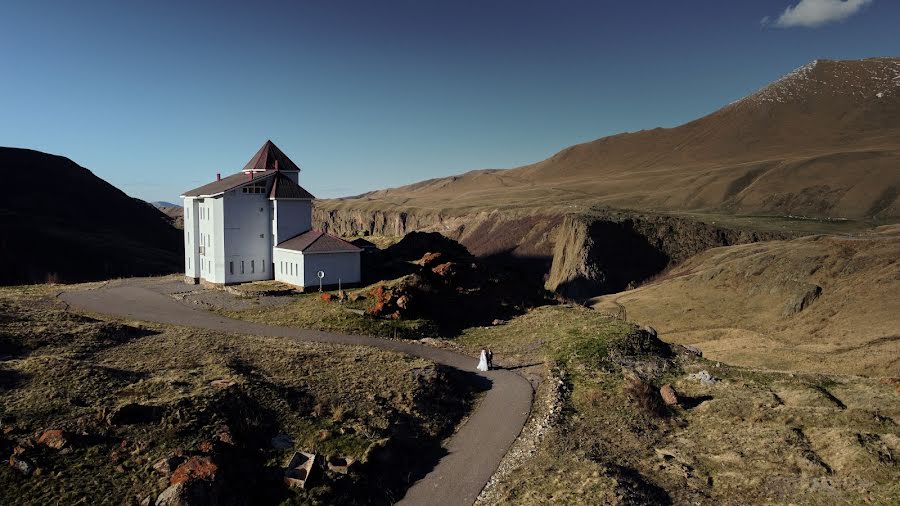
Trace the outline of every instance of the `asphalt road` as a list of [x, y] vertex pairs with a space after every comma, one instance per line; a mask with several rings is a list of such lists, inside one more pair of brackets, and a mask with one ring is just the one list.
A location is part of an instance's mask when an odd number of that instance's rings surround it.
[[367, 346], [409, 354], [459, 369], [476, 373], [490, 380], [491, 385], [482, 401], [464, 424], [444, 445], [447, 453], [430, 472], [411, 487], [399, 504], [436, 506], [451, 505], [471, 505], [497, 468], [501, 460], [522, 430], [531, 409], [533, 390], [529, 382], [517, 373], [504, 370], [477, 372], [475, 358], [451, 351], [410, 342], [261, 324], [227, 318], [187, 306], [171, 297], [155, 291], [139, 280], [126, 280], [100, 289], [62, 292], [59, 297], [76, 310], [146, 321], [209, 329], [232, 333], [281, 337], [298, 341]]

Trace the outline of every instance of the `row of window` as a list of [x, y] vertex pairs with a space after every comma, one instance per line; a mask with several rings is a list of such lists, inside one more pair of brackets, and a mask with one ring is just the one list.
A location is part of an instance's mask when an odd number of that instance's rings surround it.
[[267, 184], [264, 180], [260, 182], [256, 182], [246, 186], [242, 187], [242, 193], [257, 194], [261, 194], [266, 192], [266, 188]]
[[299, 265], [296, 263], [281, 261], [280, 264], [280, 274], [286, 274], [293, 276], [299, 275]]

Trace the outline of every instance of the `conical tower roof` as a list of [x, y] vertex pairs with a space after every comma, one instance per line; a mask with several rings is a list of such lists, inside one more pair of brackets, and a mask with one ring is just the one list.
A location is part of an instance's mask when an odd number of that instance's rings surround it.
[[267, 140], [264, 144], [246, 165], [242, 170], [243, 172], [272, 170], [276, 170], [276, 161], [278, 170], [287, 171], [300, 171], [300, 168], [283, 153], [271, 140]]

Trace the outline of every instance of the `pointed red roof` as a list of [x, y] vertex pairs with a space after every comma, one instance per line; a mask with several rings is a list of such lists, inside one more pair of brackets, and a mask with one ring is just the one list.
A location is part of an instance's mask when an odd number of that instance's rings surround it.
[[300, 171], [300, 168], [283, 153], [271, 140], [267, 140], [264, 144], [241, 171], [251, 171], [276, 170], [276, 162], [280, 171]]

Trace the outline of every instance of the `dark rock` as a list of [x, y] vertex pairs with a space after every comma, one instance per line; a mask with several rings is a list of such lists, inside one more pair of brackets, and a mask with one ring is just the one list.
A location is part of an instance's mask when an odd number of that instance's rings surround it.
[[220, 486], [214, 483], [203, 481], [192, 480], [175, 484], [164, 490], [156, 499], [155, 506], [206, 506], [220, 504]]
[[822, 288], [814, 284], [805, 283], [785, 305], [782, 312], [782, 316], [786, 317], [794, 315], [801, 312], [814, 302], [822, 294]]
[[294, 443], [292, 439], [289, 435], [285, 434], [278, 434], [272, 438], [270, 442], [272, 447], [276, 449], [289, 449], [293, 447]]
[[163, 476], [170, 477], [180, 464], [184, 462], [184, 457], [176, 456], [172, 455], [172, 456], [163, 457], [152, 466], [154, 470]]
[[26, 476], [30, 476], [35, 470], [35, 466], [31, 462], [24, 458], [19, 456], [14, 455], [9, 458], [9, 464], [12, 468]]
[[129, 403], [118, 407], [111, 412], [107, 417], [107, 422], [111, 425], [124, 425], [150, 423], [158, 422], [164, 416], [164, 409], [159, 406], [144, 405], [136, 403]]

